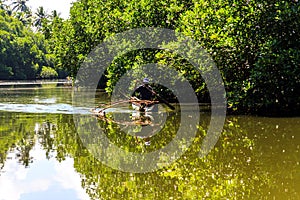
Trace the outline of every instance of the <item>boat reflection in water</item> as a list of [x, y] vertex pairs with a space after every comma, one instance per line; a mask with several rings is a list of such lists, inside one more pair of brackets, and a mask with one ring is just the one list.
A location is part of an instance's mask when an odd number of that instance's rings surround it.
[[151, 106], [151, 112], [147, 111], [143, 112], [134, 109], [134, 110], [126, 108], [110, 108], [105, 110], [105, 112], [98, 113], [96, 109], [93, 113], [95, 113], [100, 122], [101, 127], [106, 131], [108, 131], [113, 124], [113, 127], [118, 126], [118, 130], [119, 134], [126, 134], [127, 136], [135, 138], [136, 144], [149, 146], [151, 143], [151, 138], [155, 135], [160, 132], [166, 122], [167, 118], [170, 113], [165, 110], [163, 106], [155, 104]]
[[129, 129], [126, 131], [125, 132], [129, 133], [135, 136], [137, 140], [138, 143], [140, 141], [137, 139], [143, 139], [145, 143], [145, 145], [150, 145], [150, 138], [158, 132], [161, 128], [164, 120], [157, 120], [160, 119], [160, 115], [158, 113], [152, 112], [153, 113], [147, 112], [136, 112], [131, 114], [132, 119], [138, 127], [137, 127], [133, 129]]

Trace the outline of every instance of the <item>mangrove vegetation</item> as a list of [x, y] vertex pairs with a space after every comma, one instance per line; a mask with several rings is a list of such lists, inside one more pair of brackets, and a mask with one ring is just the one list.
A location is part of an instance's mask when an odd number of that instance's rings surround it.
[[[125, 1], [115, 0], [104, 1], [98, 0], [79, 0], [72, 3], [69, 19], [61, 19], [55, 10], [49, 14], [41, 7], [36, 11], [30, 10], [24, 1], [5, 2], [1, 0], [0, 5], [0, 51], [0, 79], [8, 80], [52, 78], [63, 78], [69, 76], [75, 79], [79, 68], [91, 50], [108, 38], [115, 34], [136, 28], [147, 27], [156, 27], [172, 29], [185, 35], [198, 42], [209, 54], [213, 59], [221, 74], [225, 85], [228, 106], [228, 110], [234, 113], [252, 113], [272, 115], [298, 115], [300, 110], [300, 76], [300, 1], [268, 1], [256, 0], [252, 1], [190, 0], [177, 1], [173, 0], [164, 0], [160, 1], [142, 0]], [[201, 102], [209, 102], [209, 94], [200, 74], [184, 59], [174, 53], [161, 50], [145, 49], [131, 52], [116, 58], [106, 70], [106, 76], [100, 80], [99, 86], [106, 89], [109, 93], [113, 91], [113, 87], [122, 75], [135, 66], [150, 63], [158, 63], [170, 66], [178, 71], [189, 80]]]

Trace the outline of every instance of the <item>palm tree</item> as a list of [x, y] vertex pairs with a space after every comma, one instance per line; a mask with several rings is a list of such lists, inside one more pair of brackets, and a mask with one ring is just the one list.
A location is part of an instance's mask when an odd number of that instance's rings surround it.
[[13, 6], [12, 10], [18, 12], [18, 11], [23, 12], [30, 12], [30, 10], [28, 6], [25, 4], [30, 0], [17, 0], [13, 2], [12, 3], [11, 5]]
[[27, 26], [27, 25], [30, 26], [32, 22], [32, 13], [29, 7], [26, 5], [29, 0], [14, 0], [11, 4], [10, 6], [12, 7], [12, 11], [14, 11], [15, 15], [23, 24]]
[[35, 18], [34, 25], [37, 29], [41, 29], [42, 25], [43, 25], [43, 21], [47, 18], [47, 15], [43, 7], [39, 7], [36, 12], [35, 14]]

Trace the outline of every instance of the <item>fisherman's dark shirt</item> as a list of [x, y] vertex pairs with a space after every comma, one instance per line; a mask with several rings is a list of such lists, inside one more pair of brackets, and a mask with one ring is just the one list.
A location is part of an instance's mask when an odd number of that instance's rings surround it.
[[147, 85], [142, 85], [140, 86], [135, 90], [134, 95], [135, 96], [142, 100], [152, 100], [154, 97], [153, 93], [151, 92], [152, 90], [151, 86]]

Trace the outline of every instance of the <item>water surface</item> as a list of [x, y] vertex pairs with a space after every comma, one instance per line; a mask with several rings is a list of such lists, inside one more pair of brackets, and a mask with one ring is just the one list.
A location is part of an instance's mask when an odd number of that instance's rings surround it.
[[[138, 174], [120, 171], [110, 168], [95, 158], [83, 144], [74, 121], [74, 116], [90, 116], [91, 103], [87, 102], [83, 105], [73, 105], [72, 100], [75, 90], [73, 88], [48, 84], [46, 87], [29, 85], [22, 87], [9, 87], [5, 85], [0, 91], [0, 200], [66, 199], [80, 199], [84, 200], [93, 199], [300, 199], [300, 118], [269, 118], [250, 116], [227, 116], [223, 132], [214, 149], [204, 158], [198, 157], [202, 142], [209, 125], [210, 115], [206, 112], [201, 112], [197, 135], [189, 148], [177, 161], [154, 172]], [[162, 112], [152, 118], [153, 126], [141, 126], [127, 108], [124, 107], [110, 114], [111, 120], [96, 120], [111, 142], [130, 152], [150, 152], [162, 148], [174, 139], [179, 125], [184, 122], [180, 121], [181, 112]], [[106, 102], [107, 96], [99, 91], [96, 96], [96, 101], [100, 103]], [[137, 135], [143, 127], [149, 128], [146, 136]], [[162, 154], [161, 161], [165, 159]], [[186, 132], [190, 133], [187, 126]], [[186, 110], [182, 112], [191, 112]]]

